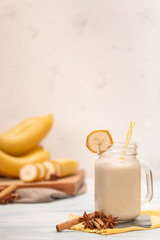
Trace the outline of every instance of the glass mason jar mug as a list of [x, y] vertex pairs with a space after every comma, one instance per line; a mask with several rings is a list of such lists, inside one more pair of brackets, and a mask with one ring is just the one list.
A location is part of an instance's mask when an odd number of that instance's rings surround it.
[[[121, 143], [114, 143], [114, 145], [101, 154], [98, 154], [99, 156], [95, 164], [95, 210], [101, 210], [107, 215], [112, 214], [113, 218], [117, 216], [119, 220], [126, 221], [131, 220], [139, 216], [141, 211], [141, 204], [151, 201], [153, 196], [153, 186], [152, 173], [150, 169], [144, 164], [139, 162], [137, 158], [137, 147], [136, 143], [129, 144], [126, 150], [125, 154], [122, 155], [124, 145]], [[141, 200], [141, 166], [144, 170], [146, 175], [147, 194], [144, 200]]]

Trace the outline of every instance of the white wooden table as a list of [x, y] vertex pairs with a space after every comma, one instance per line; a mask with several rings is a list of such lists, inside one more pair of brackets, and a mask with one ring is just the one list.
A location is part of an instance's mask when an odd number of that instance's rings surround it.
[[[69, 212], [70, 213], [81, 215], [84, 210], [90, 212], [94, 210], [94, 185], [92, 179], [87, 179], [86, 183], [88, 187], [86, 193], [82, 195], [73, 198], [60, 200], [55, 201], [50, 203], [36, 204], [16, 204], [0, 205], [0, 240], [35, 240], [56, 240], [63, 239], [67, 240], [72, 239], [102, 239], [106, 238], [110, 240], [111, 239], [137, 239], [160, 239], [160, 228], [147, 231], [135, 231], [126, 233], [111, 235], [104, 236], [96, 234], [92, 234], [76, 231], [66, 230], [60, 233], [56, 232], [55, 225], [66, 220], [67, 220]], [[152, 202], [144, 207], [142, 209], [149, 209], [156, 208], [160, 207], [160, 182], [154, 182], [154, 198]]]

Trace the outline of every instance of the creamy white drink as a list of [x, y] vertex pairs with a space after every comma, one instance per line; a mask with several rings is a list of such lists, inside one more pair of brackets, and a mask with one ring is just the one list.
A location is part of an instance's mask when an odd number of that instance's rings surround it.
[[[113, 218], [118, 216], [118, 220], [125, 221], [129, 221], [134, 219], [140, 215], [141, 209], [141, 203], [143, 204], [151, 201], [153, 197], [153, 188], [152, 171], [144, 163], [140, 163], [137, 157], [137, 143], [129, 143], [131, 138], [132, 132], [135, 122], [131, 120], [131, 123], [127, 135], [126, 139], [124, 143], [119, 143], [113, 142], [112, 136], [108, 130], [94, 130], [87, 136], [86, 141], [86, 145], [89, 150], [94, 153], [97, 153], [99, 157], [96, 162], [95, 167], [95, 210], [101, 210], [105, 215], [109, 216], [111, 214]], [[145, 171], [146, 177], [147, 193], [144, 199], [141, 201], [141, 167]]]
[[95, 210], [101, 210], [107, 215], [112, 214], [113, 218], [114, 217], [118, 216], [118, 220], [124, 220], [126, 221], [134, 219], [140, 215], [141, 207], [141, 167], [140, 163], [136, 157], [136, 155], [133, 151], [122, 159], [120, 155], [113, 151], [109, 151], [100, 155], [98, 160], [96, 161], [95, 168]]

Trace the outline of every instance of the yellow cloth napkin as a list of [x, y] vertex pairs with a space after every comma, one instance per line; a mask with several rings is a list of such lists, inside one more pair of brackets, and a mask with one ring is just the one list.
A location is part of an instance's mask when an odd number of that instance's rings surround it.
[[[148, 230], [160, 227], [160, 208], [153, 210], [146, 210], [141, 212], [141, 214], [146, 214], [150, 215], [151, 219], [152, 226], [150, 228], [146, 228], [134, 226], [125, 228], [118, 228], [118, 226], [117, 224], [117, 228], [113, 229], [110, 228], [106, 229], [99, 230], [97, 229], [89, 230], [91, 229], [84, 229], [82, 223], [76, 225], [71, 228], [73, 230], [77, 230], [86, 232], [91, 233], [95, 233], [103, 235], [107, 235], [111, 234], [122, 233], [132, 231], [144, 230]], [[78, 218], [77, 217], [79, 216], [71, 215], [71, 214], [69, 215], [70, 219]]]

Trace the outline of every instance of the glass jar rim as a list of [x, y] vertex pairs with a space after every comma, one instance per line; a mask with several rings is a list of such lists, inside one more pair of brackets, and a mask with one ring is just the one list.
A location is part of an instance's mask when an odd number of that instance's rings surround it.
[[112, 144], [107, 146], [109, 147], [105, 149], [104, 148], [102, 149], [98, 149], [97, 153], [98, 155], [107, 154], [112, 154], [110, 153], [117, 154], [115, 153], [119, 154], [122, 154], [125, 150], [125, 155], [137, 155], [137, 149], [138, 147], [136, 142], [132, 142], [127, 145], [125, 149], [125, 147], [123, 142], [115, 142]]

